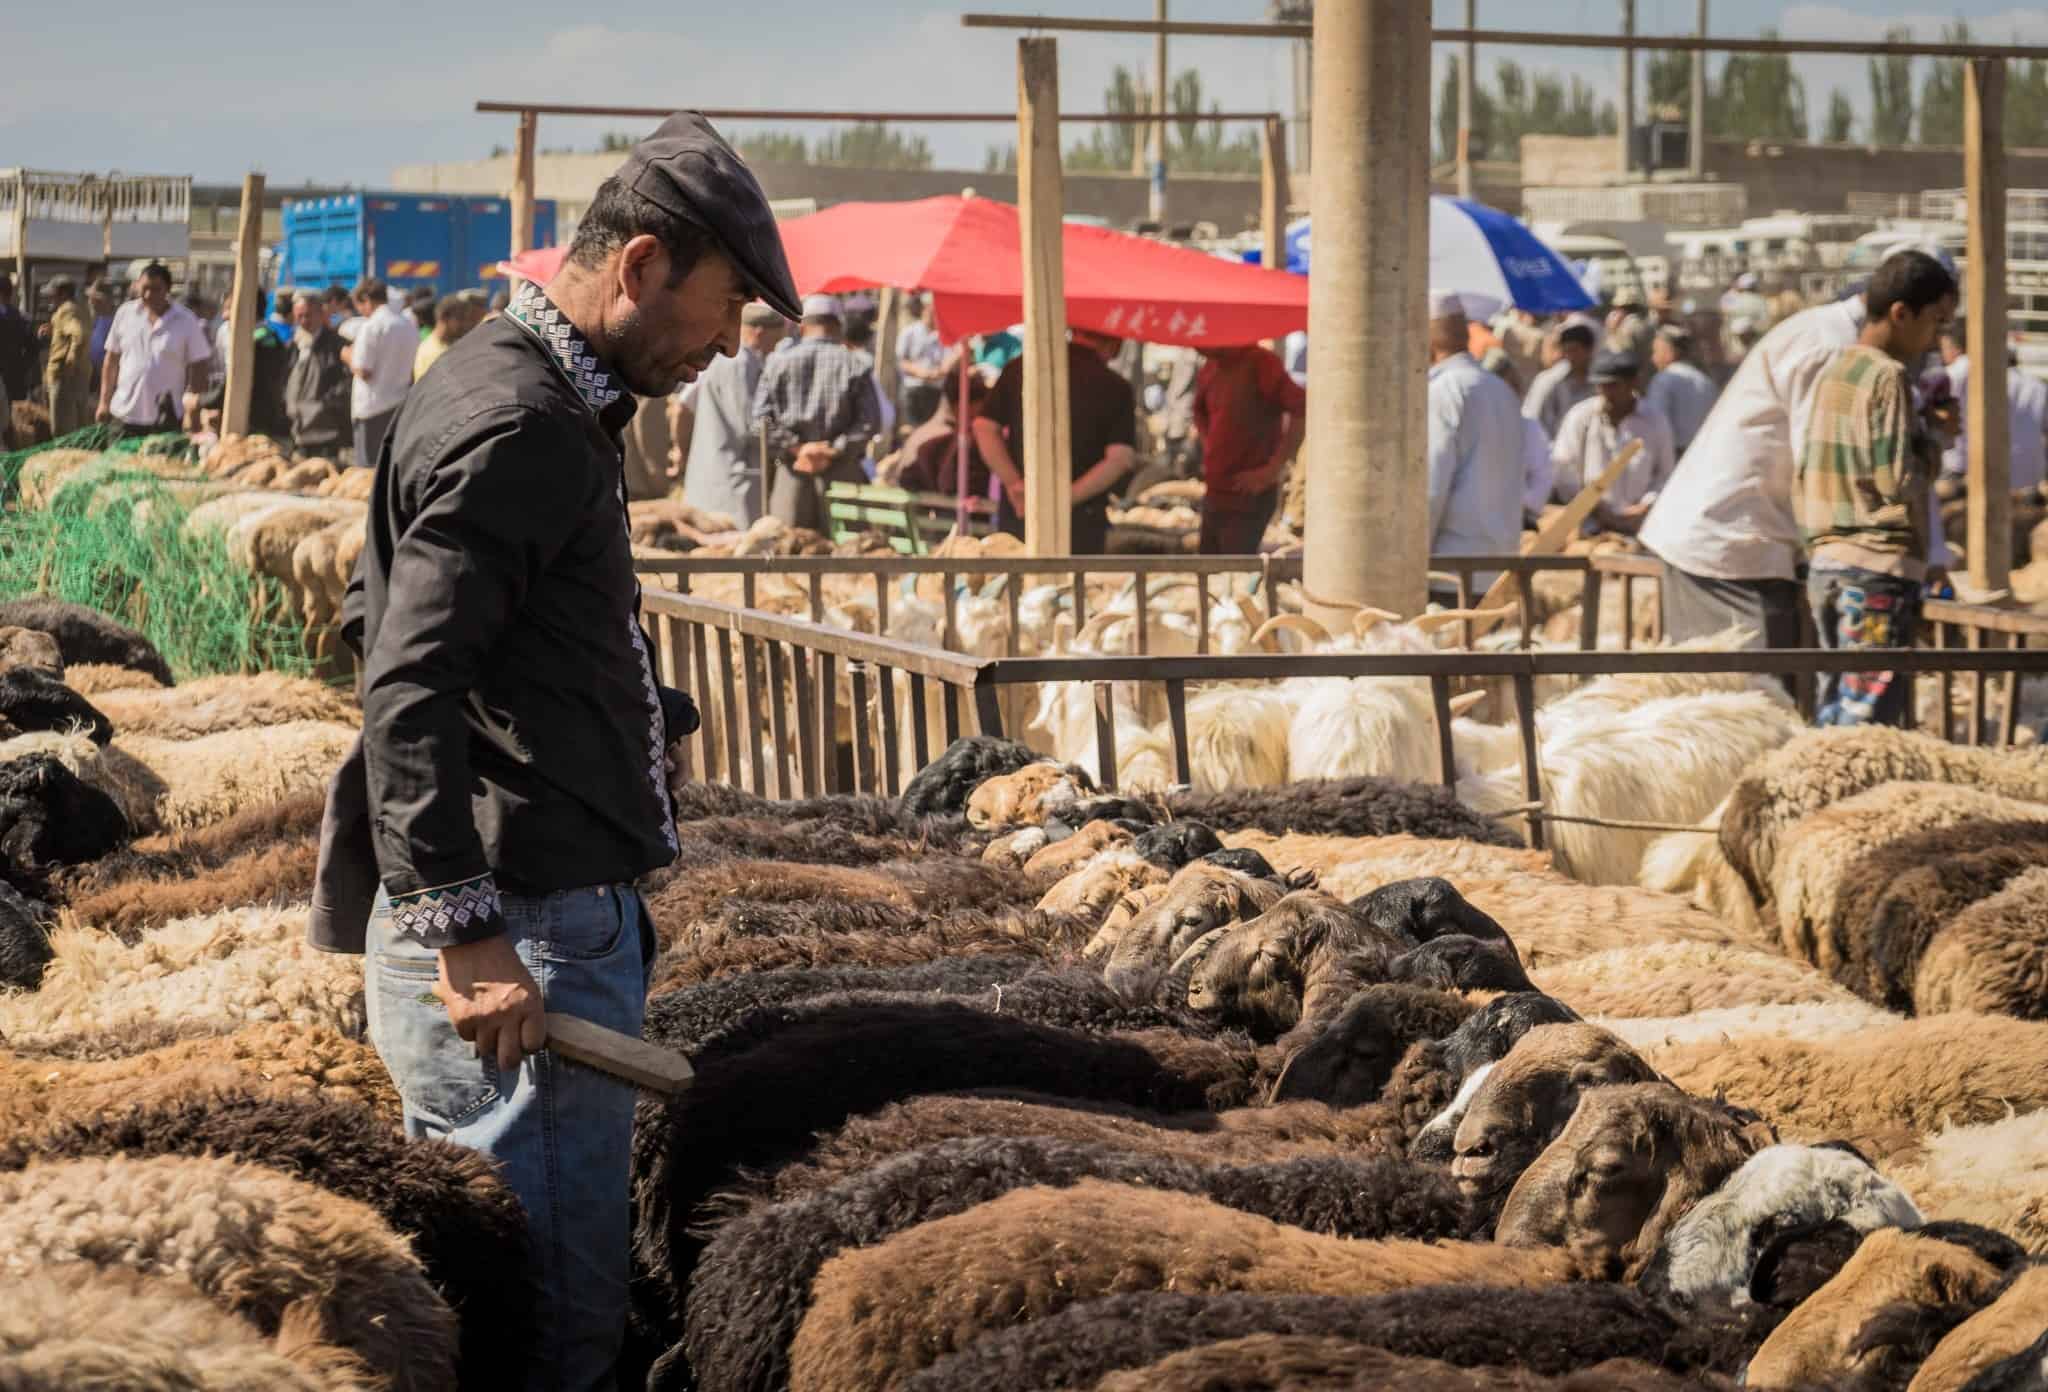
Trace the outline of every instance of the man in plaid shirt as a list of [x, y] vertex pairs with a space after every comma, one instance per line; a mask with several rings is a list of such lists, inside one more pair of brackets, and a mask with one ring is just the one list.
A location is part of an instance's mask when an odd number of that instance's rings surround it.
[[[1938, 460], [1938, 445], [1918, 428], [1907, 367], [1927, 353], [1957, 305], [1957, 281], [1939, 262], [1924, 253], [1906, 252], [1885, 260], [1864, 292], [1868, 317], [1858, 342], [1833, 361], [1816, 386], [1808, 432], [1796, 464], [1793, 507], [1809, 560], [1808, 596], [1823, 645], [1832, 648], [1904, 648], [1913, 644], [1919, 616], [1929, 534], [1930, 486]], [[1823, 679], [1818, 724], [1901, 723], [1910, 684], [1897, 683], [1893, 672], [1831, 674]]]
[[881, 429], [870, 359], [839, 341], [842, 322], [837, 304], [829, 295], [811, 295], [802, 302], [801, 340], [770, 356], [754, 393], [751, 418], [765, 436], [772, 472], [766, 511], [789, 526], [826, 531], [828, 519], [822, 493], [829, 482], [867, 483], [863, 462], [868, 443]]

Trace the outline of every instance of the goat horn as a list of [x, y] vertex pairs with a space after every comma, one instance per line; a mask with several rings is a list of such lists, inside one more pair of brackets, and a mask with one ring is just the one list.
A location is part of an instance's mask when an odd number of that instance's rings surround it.
[[1400, 619], [1399, 615], [1382, 609], [1371, 607], [1362, 607], [1354, 615], [1352, 621], [1352, 633], [1354, 637], [1362, 637], [1382, 623], [1398, 623]]
[[1266, 641], [1273, 635], [1282, 630], [1299, 633], [1310, 642], [1328, 642], [1332, 636], [1320, 624], [1304, 615], [1296, 614], [1281, 614], [1267, 620], [1255, 631], [1250, 640], [1252, 646], [1265, 648], [1268, 652], [1280, 652], [1277, 644]]
[[1110, 610], [1103, 610], [1090, 617], [1076, 634], [1074, 640], [1077, 647], [1086, 642], [1092, 642], [1107, 626], [1118, 621], [1131, 619], [1131, 615], [1125, 612]]
[[1489, 693], [1483, 690], [1475, 690], [1451, 698], [1448, 704], [1453, 718], [1462, 717], [1481, 704], [1487, 699]]
[[1417, 632], [1430, 633], [1447, 626], [1469, 620], [1483, 622], [1507, 618], [1517, 612], [1517, 606], [1511, 604], [1492, 609], [1476, 609], [1448, 610], [1419, 616], [1408, 622]]

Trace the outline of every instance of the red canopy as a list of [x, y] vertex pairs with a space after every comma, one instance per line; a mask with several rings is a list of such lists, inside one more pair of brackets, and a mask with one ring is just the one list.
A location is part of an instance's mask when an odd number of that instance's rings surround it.
[[[921, 288], [934, 294], [939, 330], [949, 340], [1000, 330], [1023, 319], [1020, 226], [1016, 207], [981, 197], [945, 196], [899, 203], [846, 203], [781, 224], [781, 236], [799, 293], [832, 293], [876, 287]], [[1063, 228], [1065, 299], [1069, 324], [1127, 338], [1202, 348], [1246, 344], [1307, 327], [1308, 278], [1255, 267], [1104, 229], [1066, 223]]]

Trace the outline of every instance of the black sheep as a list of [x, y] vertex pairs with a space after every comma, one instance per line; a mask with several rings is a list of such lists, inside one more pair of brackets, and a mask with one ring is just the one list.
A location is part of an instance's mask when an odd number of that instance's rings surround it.
[[1200, 857], [1203, 861], [1255, 877], [1279, 882], [1281, 878], [1262, 854], [1252, 848], [1227, 848], [1211, 852]]
[[1424, 1131], [1426, 1123], [1452, 1101], [1462, 1083], [1481, 1067], [1504, 1058], [1518, 1040], [1538, 1025], [1576, 1022], [1581, 1018], [1569, 1006], [1538, 991], [1502, 995], [1487, 1003], [1443, 1039], [1419, 1045], [1404, 1059], [1391, 1084], [1407, 1081], [1408, 1103], [1403, 1113], [1412, 1139], [1410, 1158], [1433, 1163], [1450, 1163], [1455, 1128]]
[[524, 1211], [485, 1156], [441, 1140], [406, 1140], [361, 1105], [333, 1098], [227, 1093], [150, 1104], [57, 1125], [34, 1137], [11, 1136], [0, 1142], [0, 1170], [14, 1171], [36, 1161], [108, 1156], [214, 1155], [266, 1166], [371, 1207], [408, 1243], [460, 1320], [460, 1386], [478, 1392], [518, 1385], [525, 1375], [537, 1288]]
[[930, 763], [916, 773], [905, 788], [901, 801], [903, 811], [912, 816], [963, 815], [974, 788], [988, 779], [1014, 772], [1032, 763], [1044, 761], [1044, 757], [1019, 742], [992, 736], [974, 735], [956, 739]]
[[1439, 1285], [1368, 1297], [1247, 1293], [1203, 1294], [1143, 1293], [1118, 1295], [1078, 1304], [1041, 1318], [989, 1332], [905, 1379], [903, 1392], [1044, 1392], [1095, 1385], [1112, 1371], [1144, 1367], [1181, 1350], [1260, 1333], [1331, 1335], [1396, 1354], [1432, 1358], [1467, 1367], [1507, 1367], [1555, 1377], [1614, 1358], [1635, 1358], [1679, 1372], [1736, 1372], [1746, 1352], [1741, 1341], [1722, 1337], [1719, 1330], [1689, 1327], [1626, 1286], [1587, 1282], [1532, 1289]]
[[32, 893], [39, 892], [53, 868], [91, 862], [127, 841], [131, 832], [123, 813], [106, 793], [83, 782], [51, 754], [34, 754], [0, 764], [0, 879]]
[[679, 823], [717, 817], [728, 817], [795, 822], [829, 821], [848, 831], [865, 836], [903, 836], [933, 849], [956, 849], [974, 834], [962, 814], [926, 815], [908, 813], [898, 800], [855, 794], [832, 794], [800, 800], [776, 800], [752, 794], [730, 785], [701, 782], [683, 782], [672, 787], [673, 808]]
[[16, 732], [56, 731], [65, 732], [77, 727], [97, 745], [106, 746], [115, 732], [109, 719], [80, 694], [49, 673], [35, 668], [17, 667], [0, 674], [0, 730], [10, 726]]
[[175, 684], [171, 671], [153, 644], [140, 633], [87, 606], [40, 596], [0, 603], [0, 627], [18, 626], [49, 633], [56, 641], [65, 664], [104, 663], [142, 671], [167, 686]]
[[867, 835], [828, 819], [786, 821], [780, 818], [709, 817], [678, 824], [679, 857], [684, 867], [726, 859], [772, 859], [819, 865], [866, 866], [912, 856], [920, 848], [908, 839], [893, 835]]
[[1448, 1172], [1384, 1158], [1360, 1160], [1326, 1157], [1241, 1167], [1214, 1167], [1054, 1139], [979, 1137], [945, 1142], [898, 1156], [822, 1191], [735, 1218], [719, 1229], [692, 1273], [684, 1342], [657, 1366], [649, 1387], [683, 1386], [679, 1356], [686, 1354], [696, 1388], [724, 1392], [769, 1392], [786, 1384], [788, 1346], [807, 1309], [811, 1280], [830, 1257], [848, 1247], [873, 1245], [919, 1222], [941, 1218], [1029, 1185], [1067, 1186], [1088, 1177], [1203, 1195], [1225, 1205], [1327, 1235], [1359, 1238], [1466, 1239], [1476, 1232]]
[[0, 879], [0, 989], [34, 990], [39, 986], [45, 969], [53, 955], [45, 925], [51, 915], [47, 906], [38, 900], [26, 898], [4, 879]]
[[1148, 830], [1137, 836], [1131, 848], [1140, 858], [1174, 872], [1194, 860], [1207, 858], [1224, 850], [1220, 840], [1211, 828], [1199, 822], [1179, 821]]
[[1269, 788], [1239, 789], [1216, 793], [1179, 792], [1166, 796], [1166, 811], [1172, 818], [1200, 821], [1220, 831], [1260, 830], [1277, 836], [1289, 833], [1359, 837], [1405, 833], [1423, 838], [1469, 840], [1502, 847], [1522, 847], [1522, 839], [1495, 820], [1468, 809], [1444, 788], [1371, 776], [1334, 780], [1308, 780]]
[[1498, 923], [1466, 901], [1448, 881], [1440, 877], [1419, 877], [1386, 884], [1351, 902], [1349, 907], [1364, 914], [1373, 925], [1421, 944], [1445, 935], [1460, 934], [1508, 944], [1509, 950], [1514, 951], [1512, 941]]
[[1086, 798], [1046, 819], [1044, 826], [1049, 841], [1061, 841], [1092, 821], [1103, 820], [1135, 825], [1139, 829], [1134, 835], [1153, 826], [1156, 821], [1155, 811], [1145, 803], [1112, 794]]
[[[718, 919], [712, 932], [669, 946], [657, 960], [653, 979], [655, 991], [666, 991], [742, 973], [789, 967], [816, 967], [913, 965], [951, 956], [1029, 956], [1049, 962], [1072, 958], [1096, 931], [1094, 923], [1072, 915], [1010, 911], [992, 914], [975, 911], [885, 923], [883, 927], [827, 932], [800, 925], [795, 932], [754, 932]], [[785, 911], [794, 906], [768, 906]]]
[[1249, 1052], [1163, 1030], [1135, 1036], [1097, 1036], [1027, 1022], [954, 1001], [870, 996], [849, 1001], [831, 997], [755, 1011], [706, 1043], [695, 1056], [698, 1073], [690, 1091], [658, 1107], [646, 1103], [634, 1136], [635, 1250], [649, 1285], [639, 1301], [644, 1322], [671, 1343], [697, 1245], [689, 1230], [700, 1202], [742, 1170], [778, 1165], [801, 1153], [815, 1134], [897, 1099], [925, 1093], [981, 1088], [1029, 1089], [1062, 1096], [1117, 1101], [1169, 1112], [1234, 1105], [1250, 1086]]
[[1483, 939], [1458, 932], [1435, 938], [1395, 958], [1388, 968], [1389, 979], [1438, 989], [1455, 991], [1478, 990], [1525, 992], [1536, 990], [1510, 946], [1501, 940]]
[[1377, 1100], [1396, 1068], [1413, 1045], [1449, 1035], [1471, 1016], [1473, 1008], [1455, 995], [1414, 985], [1385, 983], [1365, 987], [1333, 1016], [1307, 1018], [1273, 1047], [1286, 1061], [1272, 1089], [1270, 1101], [1319, 1100], [1334, 1106], [1352, 1106]]

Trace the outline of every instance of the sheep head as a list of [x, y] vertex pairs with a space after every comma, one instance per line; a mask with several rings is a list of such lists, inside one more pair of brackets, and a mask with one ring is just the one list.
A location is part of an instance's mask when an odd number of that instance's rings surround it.
[[1028, 875], [1056, 878], [1083, 867], [1099, 853], [1112, 847], [1131, 844], [1134, 834], [1111, 821], [1095, 819], [1063, 839], [1050, 842], [1029, 856], [1023, 867]]
[[1083, 960], [1099, 961], [1107, 957], [1135, 919], [1151, 905], [1163, 898], [1170, 886], [1170, 878], [1162, 872], [1158, 880], [1138, 884], [1120, 893], [1104, 918], [1102, 923], [1082, 952]]
[[1301, 1035], [1275, 1083], [1269, 1101], [1317, 1100], [1333, 1106], [1353, 1106], [1376, 1100], [1401, 1060], [1415, 1044], [1449, 1035], [1471, 1014], [1471, 1007], [1455, 995], [1402, 984], [1384, 983], [1364, 988], [1334, 1018], [1314, 1019], [1280, 1042], [1283, 1052]]
[[1291, 1028], [1302, 1018], [1310, 963], [1373, 934], [1352, 911], [1334, 897], [1315, 889], [1288, 893], [1262, 915], [1229, 931], [1206, 954], [1206, 958], [1189, 976], [1188, 1000], [1191, 1008], [1272, 1036]]
[[1723, 1104], [1693, 1097], [1665, 1081], [1651, 1081], [1586, 1091], [1563, 1130], [1513, 1185], [1497, 1226], [1496, 1239], [1510, 1245], [1565, 1245], [1576, 1257], [1582, 1274], [1598, 1279], [1638, 1278], [1668, 1231], [1692, 1205], [1712, 1192], [1767, 1140]]
[[1459, 934], [1513, 944], [1499, 924], [1465, 900], [1448, 880], [1432, 875], [1387, 883], [1350, 903], [1377, 927], [1407, 939], [1411, 945], [1423, 943], [1442, 935]]
[[1165, 894], [1131, 919], [1111, 951], [1104, 975], [1113, 987], [1133, 971], [1165, 969], [1206, 933], [1227, 923], [1256, 916], [1280, 900], [1281, 886], [1206, 862], [1194, 862], [1174, 874]]
[[968, 820], [975, 828], [985, 830], [1043, 823], [1046, 817], [1078, 801], [1085, 791], [1077, 778], [1063, 766], [1040, 762], [985, 781], [972, 790], [967, 807]]
[[1444, 1041], [1444, 1067], [1460, 1082], [1482, 1066], [1502, 1060], [1526, 1034], [1541, 1025], [1579, 1023], [1581, 1017], [1568, 1005], [1540, 992], [1529, 990], [1500, 996], [1488, 1002]]
[[1388, 967], [1388, 978], [1443, 990], [1485, 990], [1528, 993], [1535, 990], [1510, 944], [1459, 933], [1435, 938], [1396, 957]]
[[1633, 1050], [1611, 1033], [1587, 1023], [1542, 1026], [1530, 1031], [1495, 1067], [1458, 1125], [1453, 1144], [1452, 1171], [1465, 1195], [1479, 1205], [1498, 1202], [1567, 1124], [1585, 1091], [1610, 1085], [1653, 1081], [1657, 1075]]
[[1123, 896], [1167, 884], [1167, 872], [1126, 849], [1113, 849], [1066, 875], [1041, 898], [1036, 907], [1043, 912], [1068, 914], [1091, 920], [1116, 905]]

